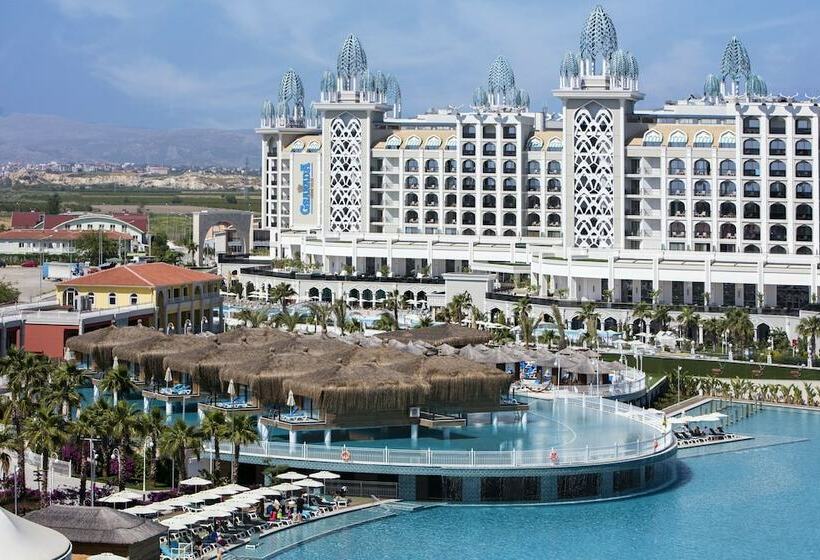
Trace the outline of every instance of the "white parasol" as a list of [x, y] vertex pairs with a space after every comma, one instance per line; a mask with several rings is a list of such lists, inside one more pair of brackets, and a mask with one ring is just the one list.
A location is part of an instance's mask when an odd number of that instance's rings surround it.
[[117, 356], [114, 356], [113, 359], [112, 364], [112, 368], [113, 370], [117, 370], [119, 367], [119, 361]]
[[271, 487], [282, 492], [292, 492], [302, 490], [301, 486], [297, 486], [294, 484], [289, 483], [285, 482], [287, 483], [282, 483]]
[[232, 403], [236, 395], [236, 391], [235, 384], [233, 379], [231, 379], [228, 386], [227, 391], [227, 392], [230, 397]]
[[170, 384], [173, 380], [173, 375], [170, 367], [167, 367], [165, 374], [164, 380], [166, 384]]
[[207, 486], [212, 484], [212, 482], [206, 479], [199, 477], [192, 477], [181, 481], [180, 480], [179, 484], [185, 486]]
[[294, 395], [292, 390], [289, 390], [288, 396], [287, 400], [286, 405], [292, 409], [296, 406]]
[[132, 507], [126, 508], [122, 510], [124, 513], [128, 513], [134, 515], [155, 515], [159, 512], [156, 509], [149, 506], [143, 505], [137, 505]]
[[300, 487], [305, 488], [324, 488], [324, 483], [320, 481], [309, 478], [306, 479], [295, 481], [294, 484]]
[[299, 480], [307, 478], [307, 476], [293, 471], [287, 471], [289, 472], [282, 473], [276, 476], [275, 478], [288, 481], [292, 481]]

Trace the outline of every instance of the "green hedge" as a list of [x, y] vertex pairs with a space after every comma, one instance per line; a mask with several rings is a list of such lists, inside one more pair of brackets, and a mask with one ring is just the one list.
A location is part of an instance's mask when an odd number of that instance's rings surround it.
[[77, 255], [54, 255], [35, 253], [30, 253], [28, 254], [0, 254], [0, 260], [4, 261], [9, 265], [18, 265], [27, 260], [33, 260], [39, 263], [42, 256], [44, 262], [77, 262], [78, 258]]

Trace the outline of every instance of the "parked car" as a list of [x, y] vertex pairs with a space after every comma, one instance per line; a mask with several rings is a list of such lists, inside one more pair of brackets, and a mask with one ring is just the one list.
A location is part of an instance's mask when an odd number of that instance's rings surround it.
[[38, 265], [37, 261], [31, 259], [27, 260], [26, 260], [21, 263], [21, 266], [27, 268], [33, 268], [38, 266]]

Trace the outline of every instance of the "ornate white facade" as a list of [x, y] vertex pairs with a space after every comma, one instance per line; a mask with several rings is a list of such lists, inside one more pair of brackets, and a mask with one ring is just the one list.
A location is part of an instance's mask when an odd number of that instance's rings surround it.
[[529, 110], [529, 94], [517, 87], [511, 65], [501, 56], [491, 63], [486, 83], [475, 90], [470, 111], [442, 110], [402, 119], [400, 89], [396, 77], [370, 70], [360, 41], [349, 35], [338, 57], [336, 71], [323, 74], [320, 101], [305, 109], [299, 76], [285, 74], [277, 106], [266, 101], [259, 133], [262, 139], [264, 225], [270, 229], [273, 256], [298, 256], [332, 275], [351, 265], [359, 274], [372, 274], [385, 265], [398, 276], [439, 275], [464, 269], [497, 273], [502, 285], [527, 278], [543, 296], [574, 300], [600, 300], [605, 294], [615, 302], [637, 302], [657, 290], [663, 303], [790, 308], [810, 308], [818, 294], [818, 137], [820, 111], [815, 100], [771, 96], [762, 77], [753, 73], [749, 55], [736, 37], [730, 40], [714, 74], [706, 77], [703, 96], [668, 104], [657, 110], [640, 109], [639, 70], [635, 55], [621, 48], [611, 18], [599, 7], [592, 11], [581, 33], [579, 49], [564, 55], [554, 95], [563, 103], [558, 114]]

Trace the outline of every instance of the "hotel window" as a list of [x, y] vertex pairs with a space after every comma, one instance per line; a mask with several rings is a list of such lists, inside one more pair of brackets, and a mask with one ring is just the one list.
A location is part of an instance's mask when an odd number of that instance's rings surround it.
[[312, 141], [308, 144], [307, 151], [308, 152], [314, 153], [319, 151], [320, 147], [320, 143], [316, 141]]
[[450, 137], [447, 141], [445, 145], [445, 150], [456, 150], [457, 146], [457, 141], [456, 137]]
[[299, 140], [296, 140], [291, 146], [291, 152], [297, 152], [295, 153], [302, 152], [304, 149], [304, 145], [303, 141]]
[[693, 145], [697, 148], [707, 148], [712, 146], [713, 140], [712, 136], [709, 132], [705, 131], [699, 131], [695, 136]]
[[137, 305], [138, 301], [138, 298], [137, 294], [132, 293], [129, 297], [130, 305]]
[[798, 140], [795, 145], [795, 154], [799, 156], [810, 156], [812, 152], [811, 142], [807, 140]]
[[796, 164], [795, 173], [797, 177], [802, 177], [804, 178], [812, 176], [812, 167], [810, 163], [806, 161], [801, 161]]
[[812, 198], [812, 185], [805, 182], [803, 182], [796, 185], [795, 190], [795, 197], [801, 199]]
[[108, 301], [109, 305], [116, 305], [117, 301], [116, 294], [114, 293], [109, 293], [108, 297]]
[[552, 138], [548, 144], [547, 151], [553, 152], [562, 151], [563, 149], [563, 141], [558, 138]]
[[527, 149], [531, 151], [536, 151], [541, 150], [543, 146], [543, 142], [538, 138], [534, 138], [530, 139], [527, 145]]
[[431, 136], [427, 138], [425, 146], [426, 149], [438, 149], [442, 143], [441, 139], [437, 136]]
[[395, 136], [390, 136], [387, 141], [385, 145], [387, 149], [395, 149], [399, 148], [401, 144], [401, 140], [399, 137]]
[[811, 130], [812, 128], [810, 119], [805, 117], [801, 117], [796, 119], [795, 124], [795, 133], [797, 134], [804, 135], [811, 134]]
[[727, 131], [720, 135], [719, 141], [719, 148], [729, 148], [734, 149], [736, 146], [736, 137], [734, 133]]
[[417, 136], [412, 136], [406, 140], [406, 149], [417, 149], [420, 147], [421, 143], [421, 139]]
[[95, 304], [95, 294], [90, 292], [89, 292], [86, 297], [89, 305], [92, 306]]
[[662, 137], [661, 133], [656, 130], [649, 130], [644, 134], [643, 141], [643, 146], [660, 146], [662, 142]]
[[687, 144], [687, 138], [686, 134], [679, 130], [675, 130], [670, 136], [669, 141], [669, 147], [685, 147]]

